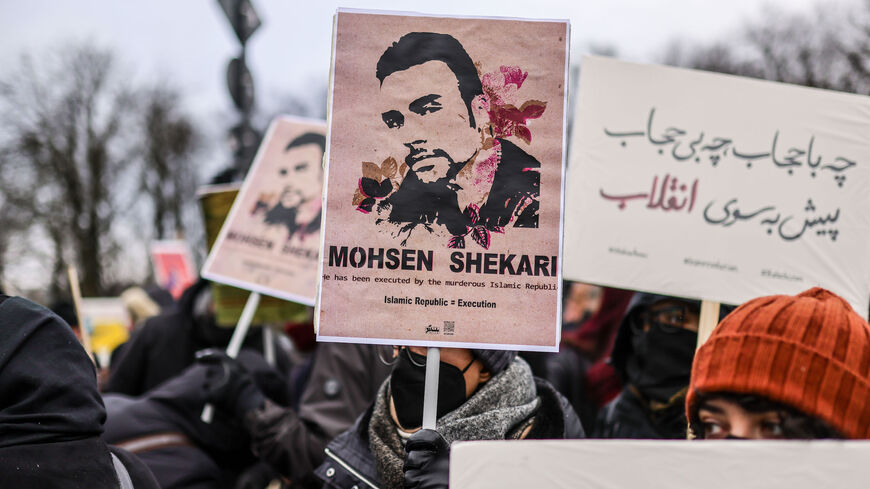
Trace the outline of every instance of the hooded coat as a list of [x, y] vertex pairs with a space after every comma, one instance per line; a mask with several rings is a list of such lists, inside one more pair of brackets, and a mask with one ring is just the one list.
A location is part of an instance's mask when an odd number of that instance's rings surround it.
[[0, 488], [76, 489], [111, 488], [159, 488], [147, 467], [129, 453], [110, 447], [100, 438], [106, 414], [97, 386], [95, 368], [68, 325], [52, 312], [23, 298], [0, 296]]
[[[658, 394], [660, 398], [645, 392], [633, 384], [641, 371], [646, 379], [656, 378], [656, 373], [638, 359], [639, 352], [634, 349], [635, 334], [631, 325], [643, 320], [643, 314], [656, 303], [664, 300], [675, 299], [699, 307], [701, 302], [654, 294], [637, 293], [632, 299], [618, 329], [611, 357], [611, 363], [622, 381], [623, 388], [619, 395], [599, 412], [592, 435], [595, 438], [659, 439], [685, 439], [687, 427], [684, 406], [691, 368], [691, 358], [687, 362], [681, 357], [661, 356], [668, 354], [653, 350], [646, 355], [658, 355], [658, 365], [668, 363], [673, 371], [685, 370], [685, 387], [681, 389], [667, 384], [661, 385], [657, 380], [650, 390]], [[694, 347], [694, 339], [690, 347]], [[659, 395], [666, 391], [667, 395]]]

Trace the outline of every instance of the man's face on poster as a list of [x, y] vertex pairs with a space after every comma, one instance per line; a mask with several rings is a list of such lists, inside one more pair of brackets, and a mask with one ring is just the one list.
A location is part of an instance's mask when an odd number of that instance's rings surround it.
[[409, 150], [404, 161], [422, 182], [431, 183], [447, 178], [450, 167], [455, 167], [454, 174], [477, 153], [480, 145], [478, 130], [470, 125], [468, 109], [460, 94], [457, 78], [447, 65], [440, 61], [429, 61], [402, 71], [398, 71], [384, 78], [380, 93], [380, 106], [383, 123], [398, 136], [399, 142]]
[[297, 207], [309, 197], [313, 195], [319, 195], [322, 181], [321, 163], [322, 155], [320, 147], [316, 144], [304, 144], [287, 149], [282, 156], [282, 163], [279, 168], [276, 177], [281, 186], [280, 205], [286, 208], [292, 208]]

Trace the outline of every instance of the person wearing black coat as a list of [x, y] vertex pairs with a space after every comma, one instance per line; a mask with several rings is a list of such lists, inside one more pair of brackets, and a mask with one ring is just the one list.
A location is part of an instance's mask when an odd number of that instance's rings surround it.
[[533, 377], [529, 365], [514, 352], [441, 348], [436, 430], [418, 429], [421, 425], [425, 368], [425, 348], [408, 347], [397, 350], [397, 362], [390, 377], [382, 384], [374, 403], [351, 428], [332, 441], [326, 448], [326, 461], [315, 471], [325, 488], [446, 488], [448, 484], [450, 442], [472, 440], [584, 438], [583, 428], [570, 403], [546, 381]]
[[598, 413], [592, 438], [659, 439], [685, 439], [688, 424], [685, 415], [685, 401], [697, 339], [700, 303], [673, 297], [642, 293], [637, 293], [633, 298], [620, 325], [610, 361], [624, 383], [621, 393]]
[[[130, 396], [140, 396], [162, 383], [178, 375], [195, 361], [196, 352], [208, 348], [226, 348], [233, 333], [233, 328], [221, 328], [216, 325], [211, 308], [211, 295], [208, 281], [201, 279], [184, 292], [177, 305], [164, 311], [160, 315], [149, 318], [134, 334], [125, 346], [122, 355], [111, 366], [109, 378], [103, 392], [124, 394]], [[248, 348], [262, 350], [262, 328], [252, 328], [243, 344]], [[276, 364], [279, 371], [289, 372], [289, 360], [282, 350], [276, 348]]]
[[324, 447], [331, 439], [348, 429], [373, 400], [383, 381], [390, 373], [390, 366], [383, 360], [390, 357], [391, 347], [376, 345], [329, 343], [320, 343], [313, 354], [310, 371], [297, 408], [289, 408], [274, 401], [239, 363], [218, 351], [203, 356], [198, 360], [210, 369], [212, 378], [217, 379], [206, 384], [201, 394], [215, 405], [218, 413], [234, 419], [242, 425], [251, 439], [251, 450], [263, 461], [292, 482], [292, 487], [319, 487], [320, 483], [313, 470], [324, 461]]
[[128, 451], [107, 445], [101, 438], [106, 413], [98, 390], [94, 365], [67, 324], [51, 311], [25, 299], [0, 295], [0, 488], [80, 489], [159, 489], [149, 469]]
[[[208, 367], [196, 362], [176, 377], [167, 381], [140, 397], [131, 397], [119, 394], [108, 394], [104, 396], [108, 417], [103, 437], [107, 442], [123, 447], [136, 454], [149, 468], [163, 489], [192, 489], [233, 488], [240, 475], [257, 461], [250, 451], [250, 439], [240, 423], [218, 410], [211, 423], [205, 423], [199, 418], [206, 401], [202, 385], [207, 382]], [[239, 364], [249, 372], [256, 385], [278, 404], [288, 406], [290, 398], [287, 379], [268, 365], [263, 357], [257, 351], [242, 349], [238, 357]]]

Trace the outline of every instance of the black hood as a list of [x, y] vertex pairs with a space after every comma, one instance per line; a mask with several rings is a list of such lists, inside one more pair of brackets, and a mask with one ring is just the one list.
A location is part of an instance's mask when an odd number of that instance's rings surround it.
[[[620, 323], [609, 363], [614, 367], [624, 385], [627, 381], [626, 372], [628, 359], [633, 353], [631, 323], [638, 320], [646, 309], [657, 302], [670, 299], [683, 301], [696, 306], [700, 309], [701, 301], [677, 297], [640, 292], [636, 292], [632, 298]], [[719, 321], [729, 314], [736, 306], [724, 303], [720, 305]]]
[[0, 448], [24, 444], [78, 440], [100, 435], [106, 414], [97, 386], [95, 368], [69, 326], [63, 320], [46, 308], [19, 297], [4, 298], [0, 299], [0, 434]]
[[211, 282], [200, 277], [193, 285], [186, 289], [175, 306], [170, 308], [166, 315], [176, 315], [180, 317], [180, 324], [189, 325], [194, 351], [218, 345], [227, 345], [232, 337], [233, 328], [222, 328], [217, 326], [214, 313], [210, 311], [197, 311], [196, 306], [202, 295], [210, 292]]
[[623, 385], [628, 383], [626, 371], [628, 359], [633, 355], [632, 337], [633, 335], [631, 326], [633, 322], [641, 320], [641, 316], [651, 305], [664, 300], [673, 299], [683, 301], [700, 306], [700, 301], [691, 300], [677, 297], [639, 292], [636, 292], [632, 298], [624, 316], [620, 323], [611, 356], [610, 363], [618, 374]]

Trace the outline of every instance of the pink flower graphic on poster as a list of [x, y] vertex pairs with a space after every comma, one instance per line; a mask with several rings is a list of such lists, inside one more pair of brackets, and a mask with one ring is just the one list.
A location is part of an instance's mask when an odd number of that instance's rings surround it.
[[546, 102], [535, 100], [528, 100], [518, 105], [518, 92], [529, 74], [514, 66], [501, 66], [499, 71], [483, 74], [481, 80], [484, 94], [477, 97], [474, 102], [475, 115], [486, 113], [490, 121], [490, 127], [495, 138], [515, 136], [527, 144], [531, 144], [532, 134], [527, 125], [527, 120], [541, 118], [546, 108]]

